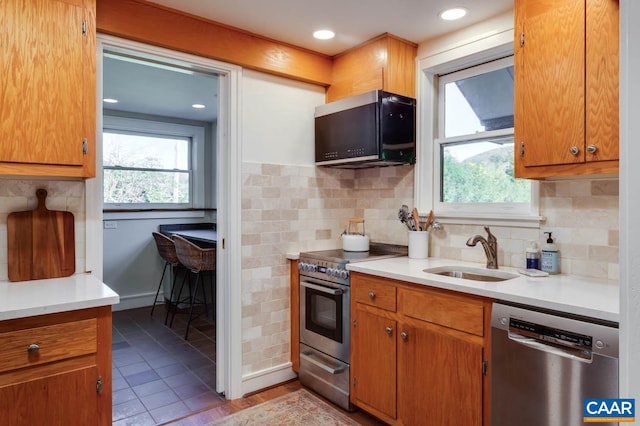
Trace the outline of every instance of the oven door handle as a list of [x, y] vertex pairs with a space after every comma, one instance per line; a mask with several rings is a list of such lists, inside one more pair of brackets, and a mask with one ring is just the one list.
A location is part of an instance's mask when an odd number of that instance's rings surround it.
[[300, 357], [310, 363], [333, 375], [338, 374], [345, 370], [346, 366], [341, 366], [335, 369], [313, 358], [312, 359], [313, 352], [300, 352]]
[[300, 285], [317, 291], [335, 296], [343, 294], [343, 290], [339, 289], [328, 288], [323, 286], [317, 285], [302, 281]]

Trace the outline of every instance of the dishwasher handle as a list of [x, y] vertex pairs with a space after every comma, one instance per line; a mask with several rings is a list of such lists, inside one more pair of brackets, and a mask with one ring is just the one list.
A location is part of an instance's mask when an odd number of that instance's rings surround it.
[[509, 331], [508, 334], [508, 338], [513, 342], [526, 346], [530, 348], [566, 358], [590, 364], [592, 361], [592, 352], [587, 350], [583, 350], [551, 344], [534, 338], [524, 336], [520, 334]]

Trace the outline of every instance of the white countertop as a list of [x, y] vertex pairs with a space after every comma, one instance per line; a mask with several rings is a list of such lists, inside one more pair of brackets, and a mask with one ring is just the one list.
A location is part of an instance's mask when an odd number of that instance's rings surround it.
[[90, 274], [77, 274], [69, 277], [16, 282], [0, 281], [0, 320], [6, 320], [95, 307], [115, 304], [119, 303], [119, 296], [105, 284]]
[[457, 291], [507, 301], [615, 322], [619, 322], [619, 287], [617, 282], [591, 278], [558, 274], [545, 277], [534, 278], [519, 275], [516, 268], [502, 267], [499, 270], [518, 274], [518, 278], [499, 282], [487, 282], [473, 281], [427, 273], [423, 269], [450, 265], [485, 268], [485, 264], [479, 264], [438, 258], [420, 259], [411, 259], [407, 257], [392, 258], [347, 264], [348, 270], [439, 288]]

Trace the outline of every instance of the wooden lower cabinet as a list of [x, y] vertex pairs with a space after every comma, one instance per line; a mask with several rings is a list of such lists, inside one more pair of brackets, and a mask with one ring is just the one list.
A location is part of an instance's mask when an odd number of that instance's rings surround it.
[[352, 334], [352, 346], [357, 362], [352, 361], [351, 368], [357, 367], [357, 370], [352, 370], [355, 381], [352, 381], [355, 395], [357, 395], [357, 405], [369, 408], [374, 414], [395, 419], [397, 410], [396, 401], [396, 321], [367, 311], [363, 309], [359, 309], [355, 316], [357, 332]]
[[351, 395], [352, 403], [388, 423], [396, 425], [488, 425], [488, 378], [485, 374], [489, 356], [489, 330], [490, 300], [362, 274], [353, 273], [351, 282], [352, 292], [352, 309], [351, 360], [352, 378]]
[[54, 425], [112, 425], [111, 346], [111, 306], [94, 308], [4, 321], [0, 322], [0, 423], [11, 425], [31, 425], [44, 423]]

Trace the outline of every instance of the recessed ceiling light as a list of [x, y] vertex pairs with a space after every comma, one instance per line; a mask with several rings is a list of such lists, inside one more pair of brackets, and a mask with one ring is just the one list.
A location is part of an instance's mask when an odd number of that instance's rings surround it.
[[326, 40], [334, 38], [335, 34], [333, 31], [329, 30], [318, 30], [313, 33], [314, 38], [322, 40]]
[[465, 16], [467, 12], [467, 10], [463, 8], [453, 8], [442, 11], [439, 15], [442, 20], [456, 20], [461, 18]]
[[192, 104], [192, 108], [197, 109], [204, 109], [206, 106], [203, 104], [199, 104], [195, 103], [197, 104]]
[[117, 99], [109, 98], [105, 98], [104, 97], [103, 102], [107, 103], [111, 103], [113, 104], [118, 103], [118, 100]]

